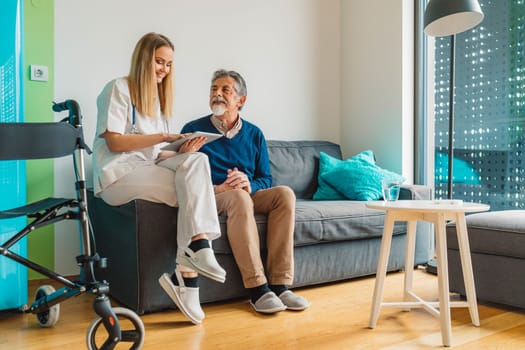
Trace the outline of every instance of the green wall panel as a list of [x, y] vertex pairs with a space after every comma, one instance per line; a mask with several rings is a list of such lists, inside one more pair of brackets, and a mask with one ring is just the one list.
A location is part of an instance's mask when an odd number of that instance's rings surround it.
[[[54, 95], [54, 0], [24, 0], [24, 24], [25, 84], [25, 109], [27, 122], [40, 122], [53, 121], [54, 117], [51, 108]], [[54, 195], [54, 164], [52, 160], [40, 160], [36, 161], [28, 161], [26, 166], [27, 178], [27, 202], [33, 201]], [[28, 257], [54, 271], [54, 230], [52, 225], [41, 229], [28, 236]], [[48, 66], [50, 79], [46, 82], [29, 80], [29, 67], [32, 64]], [[29, 269], [29, 279], [35, 279], [45, 277]]]

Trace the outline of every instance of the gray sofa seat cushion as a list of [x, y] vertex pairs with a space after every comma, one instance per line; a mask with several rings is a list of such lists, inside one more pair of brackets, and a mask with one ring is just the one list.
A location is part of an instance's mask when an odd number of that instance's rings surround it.
[[[466, 219], [468, 230], [470, 248], [472, 253], [478, 253], [512, 257], [525, 259], [525, 210], [505, 210], [472, 214], [467, 216]], [[459, 249], [456, 237], [451, 236], [448, 240], [449, 249]], [[455, 236], [456, 233], [455, 224], [450, 224], [447, 231], [451, 234]]]
[[[324, 201], [298, 200], [296, 204], [296, 222], [294, 242], [296, 246], [302, 246], [327, 242], [343, 241], [381, 237], [384, 223], [384, 212], [366, 208], [366, 202], [358, 201]], [[396, 223], [394, 230], [394, 234], [401, 234], [406, 232], [406, 223]]]
[[[298, 200], [296, 204], [296, 222], [294, 234], [294, 246], [297, 247], [329, 242], [346, 241], [381, 237], [384, 223], [384, 212], [366, 208], [366, 202], [354, 201], [324, 201]], [[266, 250], [266, 215], [257, 214], [256, 218], [261, 248]], [[223, 254], [232, 254], [231, 249], [227, 241], [227, 237], [224, 235], [213, 242], [213, 248], [216, 253]], [[394, 227], [394, 235], [406, 233], [406, 222], [397, 222]], [[226, 218], [220, 216], [221, 232], [226, 232]]]

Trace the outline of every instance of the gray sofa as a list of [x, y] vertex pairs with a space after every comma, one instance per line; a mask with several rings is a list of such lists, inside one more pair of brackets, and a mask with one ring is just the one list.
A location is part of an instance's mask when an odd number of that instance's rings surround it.
[[[503, 210], [472, 214], [466, 217], [469, 240], [475, 284], [478, 299], [483, 302], [492, 302], [525, 309], [525, 280], [521, 275], [525, 268], [525, 210]], [[465, 290], [457, 239], [455, 222], [447, 225], [447, 231], [449, 274], [450, 291], [465, 295]]]
[[[294, 236], [295, 278], [293, 288], [319, 284], [375, 274], [383, 226], [384, 212], [366, 209], [364, 201], [312, 201], [312, 196], [317, 187], [317, 176], [319, 164], [319, 152], [324, 152], [334, 157], [341, 158], [340, 145], [323, 141], [267, 141], [274, 185], [289, 185], [297, 196], [296, 211], [296, 223]], [[108, 269], [97, 271], [97, 277], [110, 283], [110, 295], [119, 302], [140, 314], [175, 307], [158, 284], [157, 279], [163, 272], [172, 271], [175, 266], [174, 256], [176, 249], [176, 209], [161, 204], [138, 200], [116, 207], [108, 205], [89, 191], [89, 210], [99, 255], [108, 258]], [[243, 297], [247, 295], [228, 243], [224, 216], [220, 218], [222, 237], [212, 243], [219, 263], [227, 270], [226, 282], [221, 284], [205, 278], [200, 279], [200, 298], [203, 303]], [[406, 223], [396, 223], [388, 271], [403, 269], [404, 264]], [[433, 240], [429, 224], [418, 223], [415, 263], [420, 264], [426, 263], [432, 255]], [[431, 187], [404, 184], [400, 195], [401, 199], [431, 199]], [[263, 252], [265, 248], [266, 220], [264, 215], [256, 215]]]

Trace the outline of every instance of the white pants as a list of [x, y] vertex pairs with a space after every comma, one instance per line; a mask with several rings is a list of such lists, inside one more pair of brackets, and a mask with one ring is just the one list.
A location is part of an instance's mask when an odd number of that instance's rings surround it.
[[128, 174], [106, 188], [99, 196], [110, 205], [122, 205], [135, 199], [142, 199], [154, 202], [163, 203], [178, 208], [177, 241], [180, 256], [183, 249], [189, 245], [192, 237], [200, 233], [206, 233], [211, 241], [221, 236], [214, 193], [212, 184], [208, 159], [205, 154], [198, 152], [192, 153], [183, 153], [160, 162], [156, 165], [150, 163], [138, 167]]

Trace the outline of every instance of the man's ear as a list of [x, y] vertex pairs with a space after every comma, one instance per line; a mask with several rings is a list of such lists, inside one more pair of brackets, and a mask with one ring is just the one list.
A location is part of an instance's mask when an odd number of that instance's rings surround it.
[[239, 99], [239, 107], [241, 107], [245, 104], [246, 98], [246, 96], [241, 96]]

